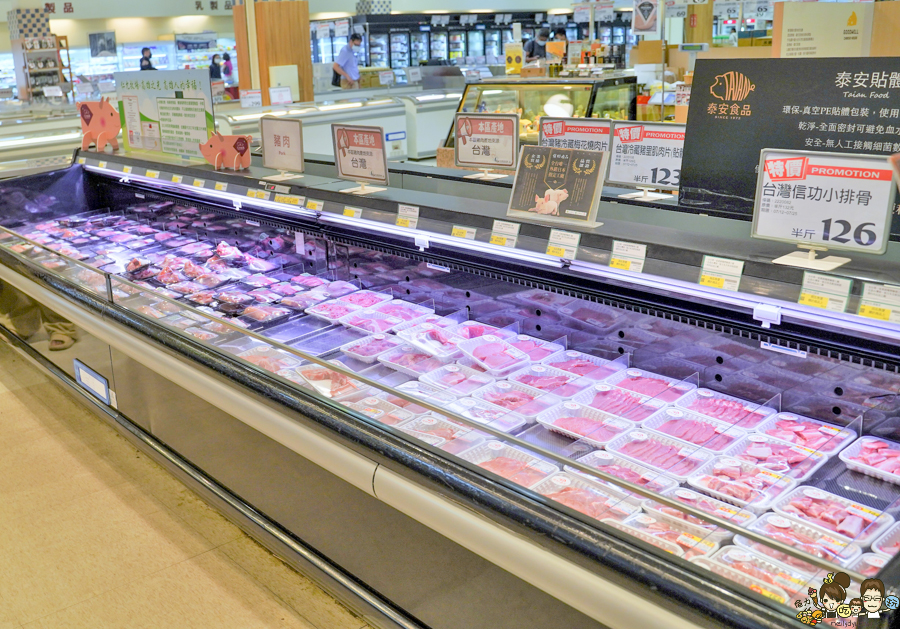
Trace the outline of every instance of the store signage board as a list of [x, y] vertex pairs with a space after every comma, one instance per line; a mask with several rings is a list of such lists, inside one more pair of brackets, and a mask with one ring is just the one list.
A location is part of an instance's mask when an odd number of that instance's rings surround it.
[[682, 19], [688, 17], [688, 5], [681, 2], [676, 2], [676, 0], [666, 0], [665, 18]]
[[614, 11], [615, 3], [611, 2], [605, 2], [601, 1], [594, 4], [594, 18], [595, 22], [612, 22], [615, 16]]
[[653, 36], [659, 36], [660, 30], [659, 0], [634, 0], [633, 7], [633, 19], [632, 26], [634, 35]]
[[[698, 210], [752, 219], [760, 150], [776, 149], [887, 156], [900, 150], [900, 58], [857, 58], [696, 60], [685, 140], [679, 204]], [[900, 216], [895, 216], [892, 231], [900, 234]]]
[[398, 205], [398, 213], [396, 221], [397, 226], [416, 229], [418, 224], [420, 207], [416, 206], [401, 204]]
[[298, 178], [303, 175], [296, 174], [304, 171], [303, 137], [302, 120], [270, 116], [263, 116], [259, 122], [264, 167], [279, 170], [280, 174], [264, 178], [270, 181], [281, 181]]
[[556, 222], [596, 227], [600, 225], [596, 220], [599, 202], [610, 153], [525, 145], [522, 149], [507, 213], [508, 217], [538, 219], [549, 222]]
[[721, 19], [739, 19], [740, 17], [742, 6], [742, 2], [738, 1], [717, 1], [713, 3], [713, 15]]
[[854, 280], [805, 271], [801, 288], [798, 304], [825, 309], [838, 312], [845, 312], [849, 300]]
[[774, 20], [774, 8], [771, 0], [745, 0], [743, 4], [743, 19], [770, 20]]
[[520, 74], [524, 60], [524, 48], [522, 43], [505, 43], [504, 48], [506, 75], [516, 75]]
[[833, 270], [850, 259], [832, 256], [822, 259], [815, 259], [815, 251], [825, 249], [862, 252], [879, 255], [886, 251], [896, 186], [894, 172], [883, 158], [864, 155], [860, 156], [802, 151], [762, 150], [754, 209], [752, 237], [791, 243], [809, 250], [809, 254], [798, 252], [776, 259], [774, 263], [818, 270]]
[[387, 186], [389, 179], [385, 149], [383, 128], [379, 127], [332, 124], [333, 146], [338, 178], [359, 183], [359, 187], [342, 191], [357, 194], [364, 194], [385, 190], [386, 188], [368, 186], [367, 184], [381, 184]]
[[700, 276], [698, 281], [700, 285], [732, 291], [738, 291], [744, 267], [743, 261], [705, 255], [702, 262]]
[[413, 83], [417, 83], [422, 81], [422, 77], [421, 68], [412, 66], [407, 69], [407, 78], [408, 82]]
[[576, 118], [554, 118], [541, 116], [539, 127], [539, 145], [557, 148], [568, 148], [593, 151], [610, 151], [611, 120], [606, 119]]
[[349, 20], [340, 20], [335, 22], [335, 37], [348, 37], [350, 28]]
[[646, 191], [652, 189], [677, 190], [680, 182], [685, 136], [685, 125], [670, 123], [639, 123], [619, 121], [613, 123], [611, 142], [609, 172], [606, 179], [608, 183], [617, 184], [640, 188], [642, 192], [619, 195], [623, 197], [641, 200], [668, 198], [669, 195], [652, 194]]
[[290, 86], [277, 86], [269, 88], [270, 105], [281, 105], [293, 103], [293, 99]]
[[316, 38], [319, 40], [326, 39], [330, 37], [331, 29], [331, 23], [319, 23], [316, 28]]
[[192, 33], [174, 34], [175, 46], [178, 51], [210, 50], [217, 48], [217, 33], [209, 31], [198, 33]]
[[76, 382], [84, 389], [103, 402], [108, 405], [112, 405], [112, 393], [109, 387], [109, 383], [107, 379], [77, 359], [73, 359], [73, 363]]
[[871, 42], [875, 7], [874, 3], [824, 3], [818, 7], [804, 2], [789, 2], [784, 5], [782, 20], [782, 34], [779, 54], [782, 58], [801, 57], [819, 57], [823, 56], [847, 58], [868, 56]]
[[240, 100], [241, 108], [254, 108], [263, 106], [262, 95], [262, 90], [240, 90]]
[[60, 98], [64, 96], [61, 86], [57, 85], [52, 85], [44, 87], [43, 91], [44, 96], [51, 97]]
[[900, 323], [900, 286], [885, 285], [872, 283], [864, 283], [858, 311], [859, 316], [895, 323]]
[[215, 129], [210, 78], [207, 70], [175, 70], [151, 72], [120, 72], [113, 74], [118, 90], [120, 116], [123, 122], [124, 150], [142, 150], [203, 159], [199, 146], [208, 141]]
[[613, 268], [630, 271], [638, 273], [642, 272], [646, 257], [647, 245], [622, 241], [614, 241], [610, 259], [609, 267]]
[[519, 118], [517, 114], [474, 114], [456, 113], [454, 124], [455, 133], [454, 152], [455, 166], [480, 169], [484, 172], [465, 176], [474, 179], [496, 179], [508, 176], [508, 173], [490, 173], [493, 169], [515, 170], [519, 151]]

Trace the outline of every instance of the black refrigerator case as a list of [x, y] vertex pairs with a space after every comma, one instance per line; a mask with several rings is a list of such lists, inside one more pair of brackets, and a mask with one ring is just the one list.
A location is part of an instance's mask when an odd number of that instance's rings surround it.
[[[748, 627], [796, 626], [795, 600], [822, 583], [819, 568], [877, 574], [891, 587], [898, 582], [898, 561], [862, 562], [897, 543], [898, 480], [837, 456], [838, 448], [858, 459], [863, 440], [900, 441], [896, 342], [877, 334], [853, 335], [835, 326], [789, 321], [762, 336], [750, 313], [724, 301], [686, 296], [683, 290], [565, 268], [536, 256], [438, 238], [425, 245], [378, 223], [397, 209], [388, 202], [293, 187], [292, 193], [325, 200], [324, 213], [299, 209], [288, 201], [256, 203], [244, 195], [257, 181], [203, 171], [203, 190], [140, 175], [157, 165], [106, 156], [111, 173], [86, 153], [87, 172], [80, 167], [8, 182], [0, 246], [4, 290], [35, 286], [110, 323], [297, 416], [327, 438], [372, 458], [384, 471], [448, 499], [581, 570], [647, 598], [647, 609], [633, 611], [635, 621], [673, 610], [680, 622]], [[255, 506], [428, 626], [511, 626], [595, 626], [577, 593], [556, 590], [522, 567], [521, 581], [465, 552], [466, 566], [492, 578], [459, 580], [465, 611], [441, 606], [454, 596], [440, 566], [458, 551], [420, 527], [412, 527], [423, 539], [398, 540], [387, 530], [373, 531], [328, 500], [327, 535], [309, 521], [315, 514], [272, 500], [273, 487], [285, 481], [275, 469], [259, 470], [229, 449], [226, 424], [242, 439], [258, 434], [234, 419], [196, 420], [150, 410], [165, 377], [119, 357], [110, 364], [119, 410]], [[777, 440], [778, 422], [819, 422], [830, 443], [798, 464], [799, 483], [787, 478], [775, 498], [745, 503], [684, 478], [723, 453], [745, 460], [722, 464], [753, 472], [745, 456], [752, 447], [784, 450], [797, 445]], [[773, 545], [759, 532], [788, 521], [795, 532], [834, 540], [834, 533], [784, 515], [811, 491], [827, 492], [857, 518], [879, 510], [886, 514], [841, 549], [840, 565]], [[683, 517], [647, 500], [663, 490], [690, 497], [688, 505], [719, 498], [714, 514], [756, 519], [734, 539], [734, 524], [709, 534], [708, 513], [681, 506]], [[672, 438], [658, 418], [666, 412], [717, 428], [705, 446]], [[677, 449], [676, 460], [699, 459], [693, 471], [671, 463], [663, 475], [632, 449], [649, 439]], [[737, 409], [754, 437], [694, 413], [708, 401]], [[510, 342], [536, 354], [521, 359], [514, 379], [490, 357], [508, 358]], [[474, 219], [438, 208], [423, 208], [423, 218], [448, 225]], [[362, 223], [342, 217], [347, 202], [364, 209]], [[592, 471], [611, 453], [618, 457], [609, 476]], [[454, 360], [441, 354], [452, 334], [462, 354]], [[431, 324], [410, 337], [406, 318]], [[598, 589], [591, 598], [624, 598], [628, 594]], [[608, 601], [608, 625], [617, 627], [615, 601]], [[477, 543], [443, 533], [471, 551]], [[395, 517], [380, 504], [383, 525]], [[360, 544], [351, 552], [334, 537]], [[760, 348], [761, 339], [778, 346], [775, 352]], [[251, 311], [238, 306], [252, 292]], [[423, 591], [440, 603], [424, 604]], [[184, 180], [198, 172], [180, 168]], [[59, 368], [74, 376], [69, 360]]]

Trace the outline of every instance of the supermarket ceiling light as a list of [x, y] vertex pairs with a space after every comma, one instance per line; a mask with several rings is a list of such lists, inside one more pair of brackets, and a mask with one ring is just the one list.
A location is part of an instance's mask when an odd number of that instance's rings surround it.
[[447, 10], [427, 10], [422, 12], [425, 14], [448, 14], [451, 12]]
[[367, 102], [366, 101], [366, 106], [379, 105], [386, 104], [390, 104], [394, 102], [392, 99], [383, 99], [379, 100]]
[[572, 13], [572, 8], [558, 8], [556, 9], [551, 9], [547, 11], [547, 15], [563, 15]]

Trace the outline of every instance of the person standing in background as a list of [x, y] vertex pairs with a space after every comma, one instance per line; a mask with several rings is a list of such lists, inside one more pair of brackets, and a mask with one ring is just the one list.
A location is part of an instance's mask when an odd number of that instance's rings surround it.
[[537, 33], [536, 37], [525, 44], [524, 50], [526, 63], [530, 63], [539, 59], [546, 58], [546, 51], [545, 47], [550, 36], [550, 32], [548, 28], [542, 28]]
[[350, 36], [348, 44], [340, 51], [337, 59], [333, 64], [333, 71], [335, 75], [339, 75], [340, 79], [339, 83], [342, 89], [358, 89], [360, 75], [358, 65], [358, 61], [356, 55], [361, 48], [362, 37], [359, 33], [354, 33]]
[[567, 33], [565, 28], [560, 27], [560, 28], [555, 29], [554, 33], [554, 37], [555, 41], [567, 42], [568, 41], [567, 37]]
[[231, 80], [233, 77], [233, 66], [230, 55], [227, 52], [222, 55], [223, 62], [222, 65], [222, 75], [225, 80]]
[[152, 55], [152, 50], [148, 47], [144, 47], [142, 50], [142, 56], [140, 60], [140, 71], [151, 70], [156, 70], [151, 61]]
[[729, 45], [735, 47], [739, 46], [738, 41], [739, 38], [737, 33], [736, 28], [732, 27], [729, 37]]
[[209, 66], [210, 78], [213, 80], [222, 80], [222, 74], [220, 62], [221, 58], [219, 54], [214, 54], [211, 61], [210, 68]]

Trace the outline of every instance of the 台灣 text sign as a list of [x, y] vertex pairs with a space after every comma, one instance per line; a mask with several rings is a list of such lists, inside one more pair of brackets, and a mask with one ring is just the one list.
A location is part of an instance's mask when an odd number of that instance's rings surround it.
[[388, 177], [384, 148], [383, 129], [379, 127], [343, 125], [332, 124], [332, 129], [335, 159], [339, 178], [358, 182], [388, 184]]
[[490, 169], [515, 169], [519, 150], [518, 144], [519, 134], [518, 114], [456, 114], [455, 129], [455, 160], [457, 166], [463, 166]]

